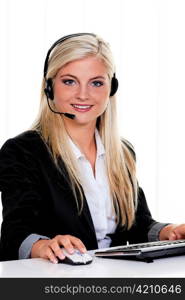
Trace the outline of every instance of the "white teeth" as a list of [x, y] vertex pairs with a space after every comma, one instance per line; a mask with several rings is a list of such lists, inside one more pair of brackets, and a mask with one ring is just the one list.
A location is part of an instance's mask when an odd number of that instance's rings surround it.
[[82, 109], [86, 109], [91, 107], [91, 105], [76, 105], [74, 104], [71, 106]]

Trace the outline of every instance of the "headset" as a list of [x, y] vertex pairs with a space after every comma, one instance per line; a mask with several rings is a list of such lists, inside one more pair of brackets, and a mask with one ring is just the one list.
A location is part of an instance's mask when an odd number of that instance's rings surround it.
[[[47, 75], [49, 60], [50, 54], [53, 49], [58, 45], [64, 42], [64, 41], [73, 37], [76, 37], [85, 35], [89, 35], [95, 37], [96, 37], [96, 35], [92, 33], [75, 33], [77, 34], [73, 34], [67, 35], [57, 40], [50, 48], [47, 53], [44, 65], [44, 77], [46, 84], [44, 91], [47, 98], [47, 99], [54, 100], [54, 94], [53, 87], [52, 78], [48, 78], [47, 80]], [[116, 77], [115, 73], [114, 72], [111, 82], [111, 87], [110, 96], [112, 96], [117, 92], [118, 86], [118, 80]]]

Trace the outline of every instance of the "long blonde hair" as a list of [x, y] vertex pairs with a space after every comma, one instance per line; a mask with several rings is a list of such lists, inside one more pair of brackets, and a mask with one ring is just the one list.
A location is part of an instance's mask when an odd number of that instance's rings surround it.
[[[102, 115], [98, 118], [97, 127], [101, 138], [105, 148], [105, 158], [107, 171], [113, 203], [117, 218], [117, 222], [130, 228], [133, 223], [135, 216], [135, 211], [137, 200], [138, 189], [136, 176], [135, 159], [131, 145], [126, 141], [120, 138], [118, 131], [116, 118], [116, 98], [115, 95], [110, 98], [106, 109]], [[41, 98], [39, 114], [31, 129], [38, 131], [47, 145], [48, 145], [55, 163], [59, 168], [59, 162], [61, 159], [64, 163], [68, 173], [72, 189], [76, 200], [79, 213], [81, 213], [83, 206], [83, 194], [80, 177], [75, 158], [70, 148], [68, 136], [64, 123], [63, 117], [55, 114], [49, 109], [44, 91], [46, 83], [43, 77], [41, 92]], [[47, 78], [54, 80], [57, 73], [63, 66], [72, 61], [90, 56], [90, 55], [98, 57], [102, 60], [106, 67], [110, 82], [115, 70], [114, 62], [109, 45], [101, 37], [85, 34], [80, 36], [71, 37], [60, 43], [53, 49], [50, 55], [48, 63]]]

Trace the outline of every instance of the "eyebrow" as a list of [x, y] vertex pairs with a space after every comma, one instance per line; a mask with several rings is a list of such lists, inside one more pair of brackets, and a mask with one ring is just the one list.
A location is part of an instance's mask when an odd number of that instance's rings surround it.
[[[67, 76], [74, 77], [72, 78], [78, 79], [75, 75], [69, 74], [64, 74], [59, 77], [61, 78]], [[105, 77], [103, 76], [97, 76], [90, 79], [91, 80], [92, 80], [100, 78], [105, 80]]]

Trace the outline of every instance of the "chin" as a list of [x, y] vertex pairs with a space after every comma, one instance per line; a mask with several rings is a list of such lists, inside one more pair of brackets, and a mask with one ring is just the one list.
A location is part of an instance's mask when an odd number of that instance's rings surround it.
[[82, 121], [76, 120], [76, 124], [79, 125], [83, 126], [84, 125], [90, 124], [92, 122], [86, 121]]
[[83, 119], [77, 117], [79, 116], [76, 116], [76, 121], [75, 119], [76, 124], [81, 125], [87, 125], [90, 124], [88, 125], [96, 123], [96, 118], [95, 120]]

